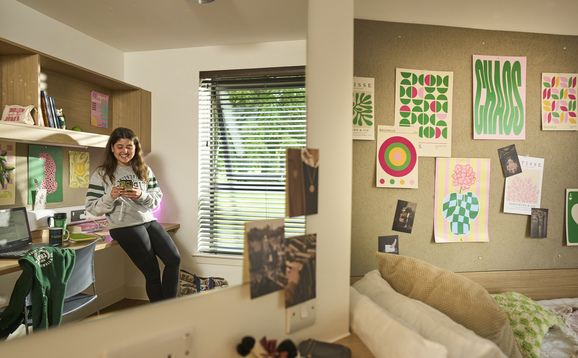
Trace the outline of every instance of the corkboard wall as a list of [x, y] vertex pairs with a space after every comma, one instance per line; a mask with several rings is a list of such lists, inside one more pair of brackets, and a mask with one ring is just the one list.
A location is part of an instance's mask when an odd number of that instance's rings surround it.
[[[419, 189], [399, 189], [375, 188], [376, 141], [353, 141], [352, 261], [351, 266], [352, 275], [361, 275], [377, 267], [375, 256], [379, 236], [399, 235], [400, 254], [421, 259], [441, 267], [455, 271], [562, 268], [578, 268], [578, 247], [566, 247], [564, 224], [566, 188], [578, 188], [578, 164], [575, 159], [578, 148], [578, 132], [545, 132], [541, 130], [541, 72], [578, 73], [578, 37], [523, 33], [490, 31], [363, 20], [355, 20], [354, 56], [354, 76], [375, 78], [375, 105], [376, 125], [394, 125], [395, 68], [454, 72], [453, 107], [452, 157], [491, 158], [489, 218], [489, 243], [467, 243], [435, 244], [433, 234], [435, 158], [425, 157], [419, 158]], [[526, 119], [526, 141], [485, 140], [473, 140], [472, 117], [472, 55], [511, 56], [527, 56]], [[518, 155], [545, 158], [541, 207], [549, 210], [548, 234], [546, 239], [530, 239], [530, 216], [502, 213], [505, 180], [498, 157], [497, 149], [515, 143]], [[391, 230], [398, 199], [418, 203], [412, 234]]]
[[[69, 151], [89, 152], [90, 160], [90, 172], [92, 173], [100, 163], [102, 159], [103, 149], [97, 148], [91, 148], [87, 149], [81, 148], [74, 148], [62, 147], [62, 183], [58, 183], [63, 187], [63, 202], [47, 203], [46, 208], [52, 208], [84, 205], [87, 188], [69, 188]], [[0, 208], [26, 206], [28, 210], [32, 210], [33, 206], [28, 204], [27, 194], [28, 182], [28, 153], [29, 145], [24, 143], [16, 143], [16, 196], [14, 205], [0, 205]]]

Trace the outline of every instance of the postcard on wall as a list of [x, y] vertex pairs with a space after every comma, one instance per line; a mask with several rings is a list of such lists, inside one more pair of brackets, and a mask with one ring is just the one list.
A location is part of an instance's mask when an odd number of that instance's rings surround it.
[[91, 95], [91, 125], [97, 127], [104, 128], [108, 128], [109, 116], [109, 95], [93, 91], [92, 90]]
[[451, 157], [451, 151], [453, 80], [453, 72], [429, 71], [405, 69], [396, 68], [395, 124], [400, 127], [412, 127], [418, 130], [419, 140], [417, 144], [418, 155], [432, 157]]
[[319, 174], [319, 149], [307, 148], [286, 148], [286, 155], [286, 216], [291, 217], [318, 214]]
[[353, 140], [375, 140], [375, 112], [374, 83], [374, 78], [354, 77], [353, 82]]
[[376, 169], [376, 187], [414, 188], [418, 188], [418, 155], [416, 147], [419, 137], [415, 128], [405, 128], [390, 126], [378, 126], [377, 152]]
[[565, 74], [553, 73], [542, 73], [542, 129], [550, 131], [573, 131], [578, 130], [578, 125], [577, 121], [578, 113], [577, 107], [578, 85], [577, 81], [578, 73]]
[[500, 161], [503, 171], [505, 177], [509, 177], [520, 173], [523, 171], [520, 162], [515, 145], [512, 145], [498, 149], [498, 153]]
[[401, 200], [398, 200], [394, 220], [392, 230], [408, 233], [411, 233], [413, 226], [414, 221], [417, 207], [417, 203], [414, 203]]
[[435, 243], [466, 242], [489, 242], [488, 229], [490, 164], [490, 158], [436, 158], [436, 171], [434, 217]]
[[544, 162], [544, 158], [524, 157], [519, 157], [522, 172], [514, 176], [507, 177], [505, 183], [504, 208], [504, 213], [510, 213], [527, 215], [531, 215], [532, 208], [539, 208], [541, 201], [542, 180], [543, 176]]
[[386, 236], [379, 236], [378, 239], [378, 252], [397, 254], [399, 254], [399, 244], [398, 235], [390, 235]]
[[525, 140], [526, 108], [526, 57], [506, 57], [473, 55], [473, 117], [474, 139], [489, 139]]
[[46, 189], [47, 193], [46, 200], [47, 203], [58, 202], [63, 202], [63, 190], [62, 186], [63, 174], [62, 147], [43, 146], [35, 145], [29, 145], [28, 166], [29, 170], [28, 181], [28, 205], [34, 204], [36, 189]]
[[305, 235], [287, 238], [285, 244], [286, 250], [285, 252], [287, 269], [287, 283], [285, 287], [285, 307], [288, 308], [312, 299], [316, 297], [316, 234], [309, 234]]
[[16, 187], [16, 142], [6, 142], [0, 141], [0, 206], [5, 205], [15, 205]]
[[574, 246], [578, 245], [578, 189], [566, 189], [566, 214], [565, 218], [566, 234], [566, 241], [568, 246]]
[[284, 230], [284, 218], [254, 221], [245, 222], [245, 249], [247, 253], [244, 263], [248, 268], [251, 298], [253, 299], [279, 290], [283, 290], [286, 285], [285, 244]]
[[531, 208], [531, 238], [547, 238], [548, 211], [548, 209], [540, 208]]
[[90, 179], [90, 160], [88, 152], [70, 151], [69, 154], [69, 188], [88, 188], [89, 183]]

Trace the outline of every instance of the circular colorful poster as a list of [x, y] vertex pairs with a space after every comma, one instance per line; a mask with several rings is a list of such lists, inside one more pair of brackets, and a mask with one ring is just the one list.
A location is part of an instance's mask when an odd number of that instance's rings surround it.
[[385, 140], [380, 147], [378, 154], [378, 160], [381, 167], [387, 174], [396, 177], [402, 177], [407, 175], [412, 172], [417, 162], [417, 153], [415, 147], [408, 139], [398, 136], [394, 136]]

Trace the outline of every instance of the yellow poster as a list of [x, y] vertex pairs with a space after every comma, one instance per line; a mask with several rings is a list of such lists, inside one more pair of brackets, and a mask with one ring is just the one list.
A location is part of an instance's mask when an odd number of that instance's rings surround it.
[[488, 226], [490, 159], [486, 158], [436, 158], [436, 165], [435, 206], [434, 221], [435, 243], [459, 242], [489, 242]]
[[0, 206], [5, 205], [15, 205], [15, 199], [16, 189], [15, 185], [16, 163], [16, 156], [15, 154], [16, 146], [14, 142], [0, 142]]
[[70, 188], [87, 188], [89, 184], [90, 176], [89, 178], [90, 170], [90, 160], [88, 152], [69, 151], [69, 163], [70, 177], [69, 184]]

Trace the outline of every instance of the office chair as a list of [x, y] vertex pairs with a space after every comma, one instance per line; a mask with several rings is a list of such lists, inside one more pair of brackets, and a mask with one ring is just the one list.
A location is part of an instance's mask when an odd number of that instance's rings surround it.
[[[63, 317], [80, 309], [93, 302], [96, 302], [96, 308], [97, 314], [100, 314], [99, 310], [98, 299], [95, 283], [94, 257], [97, 240], [83, 247], [76, 249], [76, 258], [75, 265], [70, 278], [67, 284], [63, 311], [62, 315]], [[92, 286], [92, 294], [82, 292]]]
[[[98, 240], [95, 240], [89, 244], [75, 250], [76, 258], [74, 267], [68, 282], [66, 288], [62, 317], [72, 313], [82, 308], [95, 301], [96, 305], [97, 314], [99, 314], [98, 296], [96, 292], [94, 266], [94, 259], [95, 247]], [[23, 310], [25, 314], [24, 325], [25, 323], [26, 334], [29, 334], [29, 326], [32, 322], [27, 313], [28, 309]], [[26, 308], [31, 307], [32, 303], [29, 294], [26, 298]], [[84, 293], [85, 290], [92, 286], [92, 294]]]

